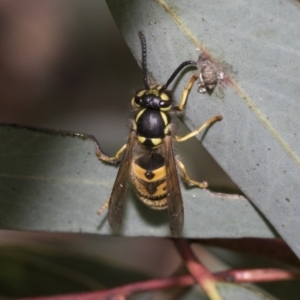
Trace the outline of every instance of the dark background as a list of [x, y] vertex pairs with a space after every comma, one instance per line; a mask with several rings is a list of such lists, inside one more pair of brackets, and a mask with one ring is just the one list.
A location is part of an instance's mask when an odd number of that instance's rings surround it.
[[23, 1], [0, 1], [0, 122], [15, 123], [26, 125], [76, 131], [95, 135], [102, 145], [106, 145], [108, 152], [119, 147], [123, 142], [118, 140], [120, 136], [127, 137], [127, 121], [130, 111], [129, 101], [136, 88], [141, 84], [139, 69], [132, 57], [117, 28], [104, 1], [75, 1], [71, 0], [59, 1], [31, 0]]

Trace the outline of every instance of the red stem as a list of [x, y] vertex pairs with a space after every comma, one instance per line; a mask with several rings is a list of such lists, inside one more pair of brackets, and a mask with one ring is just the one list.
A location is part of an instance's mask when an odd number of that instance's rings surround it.
[[[115, 297], [120, 297], [120, 299], [131, 296], [138, 293], [143, 292], [164, 289], [175, 287], [185, 287], [197, 283], [191, 275], [184, 275], [182, 276], [152, 280], [130, 284], [123, 286], [101, 291], [73, 294], [38, 297], [21, 298], [23, 300], [51, 300], [49, 299], [58, 300], [81, 300], [112, 299]], [[214, 274], [214, 278], [218, 281], [231, 282], [262, 282], [297, 279], [300, 280], [300, 272], [275, 269], [254, 269], [252, 270], [231, 270]]]
[[229, 271], [215, 273], [215, 277], [220, 281], [233, 282], [243, 283], [252, 282], [250, 283], [259, 282], [264, 282], [284, 280], [300, 280], [300, 271], [294, 271], [284, 270], [271, 268], [269, 269], [254, 269], [246, 270], [248, 269], [228, 270]]
[[192, 251], [190, 245], [188, 241], [184, 239], [177, 239], [174, 241], [185, 263], [187, 268], [194, 279], [202, 288], [205, 293], [209, 296], [209, 299], [216, 299], [220, 300], [222, 299], [217, 290], [214, 283], [218, 280], [214, 276], [205, 266], [200, 263]]
[[190, 245], [188, 241], [184, 239], [179, 239], [175, 240], [175, 243], [188, 268], [192, 275], [194, 275], [196, 281], [203, 276], [208, 276], [210, 279], [215, 280], [214, 276], [210, 273], [210, 271], [201, 264], [200, 264], [198, 260], [192, 251], [190, 247]]
[[179, 287], [189, 286], [194, 284], [194, 279], [189, 275], [183, 275], [183, 276], [152, 280], [130, 284], [106, 290], [93, 292], [73, 294], [51, 296], [37, 297], [22, 298], [22, 300], [48, 300], [52, 299], [59, 300], [83, 300], [114, 299], [114, 298], [118, 299], [122, 299], [141, 292], [164, 289], [174, 287]]

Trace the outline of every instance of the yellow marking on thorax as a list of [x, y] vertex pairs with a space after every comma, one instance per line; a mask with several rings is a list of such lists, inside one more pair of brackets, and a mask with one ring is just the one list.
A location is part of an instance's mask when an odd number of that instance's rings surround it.
[[138, 108], [141, 106], [139, 105], [135, 102], [135, 97], [133, 97], [131, 101], [131, 105], [134, 107]]
[[165, 125], [164, 133], [165, 135], [169, 134], [171, 130], [172, 124], [171, 123], [169, 124], [166, 126]]
[[169, 106], [164, 108], [160, 107], [160, 111], [164, 111], [162, 112], [167, 111], [171, 110], [171, 105]]
[[164, 125], [167, 126], [169, 124], [167, 116], [164, 112], [160, 111], [160, 114], [164, 122]]
[[156, 96], [157, 98], [159, 95], [159, 91], [156, 89], [151, 89], [146, 93], [148, 94], [152, 94]]
[[141, 90], [143, 91], [139, 91], [136, 95], [138, 97], [142, 97], [146, 92], [146, 90]]
[[139, 143], [143, 144], [145, 142], [146, 138], [142, 136], [138, 136], [137, 138], [139, 142]]
[[144, 109], [140, 110], [136, 116], [135, 119], [137, 122], [138, 120], [144, 112], [146, 109], [145, 107]]
[[169, 101], [170, 100], [169, 96], [165, 93], [161, 93], [160, 96], [161, 100], [165, 101]]
[[155, 147], [159, 146], [162, 142], [162, 139], [160, 138], [150, 138], [151, 141]]

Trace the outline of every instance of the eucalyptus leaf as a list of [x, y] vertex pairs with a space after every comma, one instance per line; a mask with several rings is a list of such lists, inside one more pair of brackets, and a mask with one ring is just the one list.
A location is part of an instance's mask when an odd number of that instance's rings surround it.
[[[107, 221], [106, 211], [99, 217], [95, 212], [108, 200], [117, 172], [117, 168], [98, 161], [95, 152], [98, 146], [93, 137], [80, 134], [50, 130], [39, 130], [32, 128], [24, 128], [16, 126], [2, 125], [0, 129], [0, 208], [0, 228], [39, 231], [78, 232], [108, 234], [113, 233]], [[242, 237], [246, 236], [261, 237], [273, 237], [273, 232], [265, 221], [244, 197], [236, 196], [231, 196], [216, 194], [196, 188], [188, 189], [182, 184], [182, 191], [185, 202], [185, 223], [183, 236], [190, 237]], [[170, 236], [166, 211], [151, 210], [138, 201], [129, 188], [122, 226], [118, 233], [127, 236]]]
[[[148, 45], [148, 66], [150, 75], [159, 82], [165, 83], [174, 69], [182, 62], [189, 59], [197, 60], [199, 54], [205, 55], [219, 69], [225, 72], [225, 79], [221, 81], [211, 94], [200, 94], [194, 85], [189, 97], [184, 118], [185, 124], [192, 130], [212, 116], [219, 113], [223, 115], [223, 121], [211, 127], [205, 136], [199, 136], [203, 144], [244, 193], [275, 228], [297, 254], [300, 255], [300, 204], [299, 200], [300, 190], [300, 141], [299, 137], [300, 127], [299, 116], [300, 110], [299, 93], [300, 56], [299, 15], [300, 7], [298, 1], [243, 1], [177, 1], [173, 0], [139, 1], [130, 0], [114, 1], [106, 0], [122, 33], [138, 62], [141, 62], [141, 50], [137, 32], [142, 31], [146, 37]], [[186, 72], [173, 86], [175, 99], [179, 101], [181, 93], [192, 72]], [[231, 211], [236, 212], [239, 201], [236, 201]], [[216, 214], [218, 209], [215, 203], [210, 202]], [[241, 228], [233, 225], [233, 231]], [[220, 210], [225, 223], [224, 211]]]
[[[242, 285], [226, 283], [218, 283], [217, 288], [223, 300], [242, 300], [240, 299], [247, 300], [277, 300], [272, 296], [268, 295], [259, 288], [253, 285]], [[202, 290], [200, 290], [199, 286], [195, 286], [189, 290], [180, 300], [190, 300], [195, 299], [206, 300], [208, 299], [206, 295], [204, 295]]]
[[232, 300], [236, 299], [236, 300], [240, 299], [247, 300], [276, 300], [276, 298], [270, 296], [265, 293], [258, 288], [252, 285], [241, 285], [225, 283], [218, 283], [217, 286], [219, 291], [223, 297], [224, 300]]

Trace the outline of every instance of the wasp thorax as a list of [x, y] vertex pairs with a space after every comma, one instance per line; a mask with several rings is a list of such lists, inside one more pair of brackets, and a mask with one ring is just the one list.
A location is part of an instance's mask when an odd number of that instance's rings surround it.
[[171, 119], [168, 113], [160, 110], [149, 109], [143, 108], [135, 115], [134, 126], [139, 143], [145, 147], [151, 149], [156, 148], [160, 146], [165, 136], [169, 130]]

